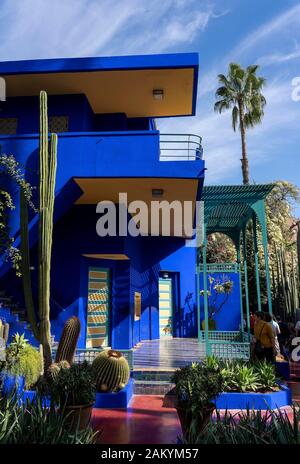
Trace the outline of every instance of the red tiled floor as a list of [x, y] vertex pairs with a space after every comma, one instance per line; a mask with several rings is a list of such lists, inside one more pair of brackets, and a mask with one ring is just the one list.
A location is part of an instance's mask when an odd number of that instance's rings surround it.
[[110, 444], [171, 444], [176, 442], [178, 436], [181, 432], [180, 424], [175, 409], [162, 407], [163, 401], [163, 396], [147, 395], [136, 395], [132, 399], [128, 410], [118, 410], [98, 409], [93, 411], [93, 429], [102, 430], [100, 438], [101, 443]]
[[[132, 399], [128, 410], [93, 409], [93, 426], [95, 430], [103, 430], [100, 439], [100, 443], [111, 444], [171, 444], [176, 442], [178, 435], [181, 435], [181, 429], [176, 410], [170, 407], [163, 407], [163, 397], [152, 395], [135, 395]], [[300, 382], [292, 381], [288, 383], [293, 393], [293, 400], [300, 403]], [[291, 420], [293, 416], [291, 407], [281, 408], [286, 411]], [[168, 406], [172, 403], [164, 403]], [[235, 413], [239, 411], [229, 411]]]

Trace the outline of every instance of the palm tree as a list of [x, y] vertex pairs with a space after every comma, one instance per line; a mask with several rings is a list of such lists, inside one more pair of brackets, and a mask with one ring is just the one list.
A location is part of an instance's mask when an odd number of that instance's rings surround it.
[[238, 124], [238, 122], [241, 135], [242, 153], [242, 157], [241, 161], [242, 165], [243, 184], [249, 184], [249, 172], [246, 142], [246, 129], [260, 123], [264, 114], [263, 110], [266, 103], [266, 100], [261, 91], [265, 83], [265, 79], [256, 75], [259, 65], [252, 65], [244, 69], [238, 64], [234, 63], [230, 63], [227, 77], [222, 74], [218, 74], [218, 80], [221, 85], [216, 92], [216, 97], [217, 101], [214, 106], [215, 111], [221, 113], [225, 110], [232, 108], [232, 125], [235, 132]]

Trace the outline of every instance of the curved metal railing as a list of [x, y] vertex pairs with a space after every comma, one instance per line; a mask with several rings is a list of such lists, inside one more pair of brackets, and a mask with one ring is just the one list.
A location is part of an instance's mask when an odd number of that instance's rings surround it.
[[160, 161], [174, 161], [199, 160], [203, 159], [203, 154], [202, 139], [200, 136], [193, 134], [172, 134], [160, 133]]

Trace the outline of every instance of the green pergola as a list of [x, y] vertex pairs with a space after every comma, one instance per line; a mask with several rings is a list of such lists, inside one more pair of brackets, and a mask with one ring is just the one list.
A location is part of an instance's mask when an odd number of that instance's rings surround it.
[[[207, 238], [209, 234], [218, 232], [226, 235], [231, 238], [235, 245], [237, 254], [237, 267], [239, 271], [244, 270], [244, 283], [248, 334], [249, 336], [250, 324], [249, 297], [246, 252], [246, 229], [249, 221], [252, 220], [253, 228], [253, 234], [255, 269], [258, 310], [261, 310], [261, 297], [259, 271], [257, 224], [261, 225], [262, 243], [264, 258], [269, 312], [272, 314], [272, 305], [267, 243], [267, 233], [265, 209], [265, 199], [273, 188], [274, 184], [265, 184], [263, 185], [225, 185], [207, 186], [203, 188], [202, 198], [204, 205], [202, 252], [202, 263], [197, 265], [197, 288], [198, 324], [198, 335], [199, 341], [205, 339], [206, 347], [206, 354], [212, 354], [212, 341], [217, 342], [226, 339], [226, 343], [230, 341], [230, 337], [225, 338], [225, 334], [219, 334], [214, 331], [209, 331], [208, 322], [208, 310], [207, 277], [208, 266], [206, 260]], [[201, 331], [200, 320], [200, 285], [199, 281], [200, 271], [203, 275], [205, 331]], [[244, 314], [242, 291], [242, 283], [240, 278], [241, 324], [241, 331], [244, 332], [243, 319]], [[224, 269], [228, 269], [228, 265], [224, 265]], [[243, 336], [242, 341], [247, 340]]]

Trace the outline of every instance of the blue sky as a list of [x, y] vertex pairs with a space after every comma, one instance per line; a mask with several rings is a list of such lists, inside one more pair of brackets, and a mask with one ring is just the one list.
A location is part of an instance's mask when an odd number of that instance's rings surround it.
[[260, 74], [267, 78], [265, 93], [267, 105], [263, 124], [248, 132], [248, 146], [251, 180], [257, 183], [284, 178], [300, 186], [300, 162], [299, 158], [300, 136], [300, 103], [292, 100], [292, 79], [300, 74], [300, 0], [151, 0], [27, 0], [0, 0], [0, 60], [86, 56], [97, 56], [198, 51], [200, 63], [197, 116], [193, 118], [172, 118], [159, 121], [159, 127], [165, 132], [188, 132], [202, 135], [207, 165], [207, 183], [241, 183], [240, 154], [240, 134], [232, 132], [230, 113], [219, 115], [213, 112], [214, 94], [217, 85], [216, 74], [226, 72], [229, 61], [236, 61], [245, 66], [254, 63], [261, 64]]

